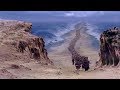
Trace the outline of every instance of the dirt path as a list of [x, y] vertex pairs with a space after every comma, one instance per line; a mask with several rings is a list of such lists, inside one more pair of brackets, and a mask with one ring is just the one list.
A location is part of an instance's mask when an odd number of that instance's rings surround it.
[[[77, 24], [75, 27], [76, 33], [75, 38], [74, 36], [73, 41], [72, 39], [69, 45], [68, 49], [70, 52], [73, 58], [76, 54], [77, 56], [81, 56], [75, 49], [75, 45], [79, 39], [80, 37], [80, 30], [84, 28], [83, 27], [84, 25]], [[77, 25], [78, 25], [78, 26], [77, 27]]]

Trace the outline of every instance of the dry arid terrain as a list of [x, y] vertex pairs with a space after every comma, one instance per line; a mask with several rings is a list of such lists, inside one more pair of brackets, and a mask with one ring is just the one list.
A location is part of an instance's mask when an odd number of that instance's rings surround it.
[[[75, 48], [79, 54], [86, 56], [90, 59], [90, 70], [85, 72], [84, 70], [80, 70], [79, 73], [79, 74], [75, 72], [75, 67], [76, 66], [72, 65], [71, 57], [71, 53], [68, 50], [69, 45], [71, 41], [76, 35], [76, 30], [73, 30], [65, 35], [64, 38], [65, 38], [65, 42], [59, 46], [53, 47], [51, 47], [51, 51], [47, 53], [49, 58], [54, 64], [55, 65], [47, 64], [47, 65], [36, 60], [30, 58], [28, 52], [26, 51], [23, 53], [18, 52], [15, 47], [11, 45], [11, 42], [18, 40], [24, 40], [25, 38], [32, 37], [37, 37], [29, 33], [22, 30], [25, 28], [25, 27], [19, 27], [19, 30], [17, 26], [18, 32], [15, 28], [15, 30], [8, 29], [11, 24], [14, 28], [13, 24], [14, 25], [16, 26], [16, 23], [19, 23], [19, 25], [23, 24], [23, 22], [13, 21], [1, 21], [0, 24], [1, 24], [0, 29], [0, 78], [3, 79], [119, 79], [120, 77], [120, 72], [119, 67], [109, 67], [95, 69], [95, 62], [99, 60], [98, 51], [94, 49], [91, 43], [91, 39], [89, 34], [86, 33], [86, 28], [79, 29], [80, 33], [80, 37], [78, 41], [76, 43]], [[28, 28], [30, 25], [31, 24], [26, 24], [26, 28]], [[2, 26], [3, 22], [5, 24]], [[9, 26], [4, 26], [4, 25], [8, 25]]]

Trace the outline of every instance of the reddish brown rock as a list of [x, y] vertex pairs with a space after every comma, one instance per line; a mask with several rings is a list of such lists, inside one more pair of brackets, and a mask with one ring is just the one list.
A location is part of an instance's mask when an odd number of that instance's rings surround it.
[[[40, 61], [44, 61], [49, 63], [51, 62], [49, 58], [48, 59], [47, 50], [45, 48], [45, 43], [42, 37], [38, 37], [34, 35], [31, 34], [32, 23], [25, 22], [21, 21], [7, 20], [2, 20], [4, 21], [0, 21], [0, 47], [3, 52], [1, 52], [0, 56], [3, 56], [5, 54], [6, 57], [7, 57], [7, 54], [6, 53], [9, 53], [9, 58], [6, 58], [5, 59], [10, 60], [24, 60], [28, 61], [32, 59], [30, 58]], [[6, 50], [3, 50], [4, 49]], [[2, 59], [3, 61], [3, 58]]]
[[117, 66], [119, 64], [120, 58], [120, 29], [116, 28], [115, 26], [113, 29], [110, 29], [103, 32], [100, 37], [100, 51], [99, 56], [100, 54], [100, 60], [102, 63], [102, 65], [112, 65]]

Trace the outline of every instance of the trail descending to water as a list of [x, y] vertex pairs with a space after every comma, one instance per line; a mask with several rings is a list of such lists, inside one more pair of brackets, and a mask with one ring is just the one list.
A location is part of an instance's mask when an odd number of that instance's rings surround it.
[[[77, 42], [80, 38], [81, 37], [80, 32], [80, 30], [84, 29], [85, 24], [84, 26], [83, 23], [80, 23], [75, 26], [76, 34], [75, 36], [71, 41], [69, 45], [68, 49], [72, 55], [72, 60], [73, 66], [75, 63], [75, 67], [77, 64], [77, 67], [79, 66], [79, 67], [84, 63], [82, 62], [87, 61], [89, 63], [88, 59], [89, 58], [81, 55], [80, 56], [80, 52], [79, 54], [75, 49], [75, 46]], [[77, 69], [78, 69], [78, 68], [75, 68]], [[81, 27], [81, 25], [82, 25], [82, 26]], [[89, 64], [88, 63], [88, 65], [89, 65]]]
[[78, 54], [78, 52], [74, 49], [76, 48], [74, 48], [77, 41], [79, 40], [80, 36], [80, 31], [83, 27], [84, 25], [77, 24], [75, 27], [76, 33], [76, 35], [73, 39], [73, 41], [72, 39], [69, 45], [68, 49], [72, 55], [73, 58], [75, 55], [80, 56], [80, 54]]

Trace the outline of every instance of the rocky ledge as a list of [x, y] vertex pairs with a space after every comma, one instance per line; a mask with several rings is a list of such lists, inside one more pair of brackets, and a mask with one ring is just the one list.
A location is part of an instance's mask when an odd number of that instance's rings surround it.
[[[31, 34], [32, 23], [28, 23], [23, 21], [5, 20], [1, 20], [0, 23], [0, 50], [2, 50], [2, 52], [0, 54], [1, 58], [0, 58], [3, 62], [4, 58], [6, 60], [14, 59], [19, 60], [21, 58], [23, 58], [23, 60], [33, 60], [33, 59], [37, 61], [44, 61], [46, 64], [51, 63], [52, 63], [48, 57], [47, 52], [47, 50], [45, 48], [45, 43], [42, 37], [38, 37]], [[7, 58], [8, 57], [10, 58]]]

